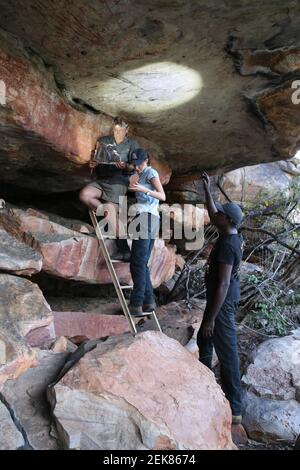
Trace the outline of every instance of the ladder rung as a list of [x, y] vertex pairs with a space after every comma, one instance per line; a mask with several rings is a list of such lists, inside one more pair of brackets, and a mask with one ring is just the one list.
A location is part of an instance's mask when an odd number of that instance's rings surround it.
[[122, 288], [120, 289], [133, 289], [133, 285], [125, 285], [121, 286], [123, 285], [119, 286]]

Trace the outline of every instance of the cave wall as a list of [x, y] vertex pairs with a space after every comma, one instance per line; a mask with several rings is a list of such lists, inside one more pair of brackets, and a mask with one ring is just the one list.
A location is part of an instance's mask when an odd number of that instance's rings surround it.
[[[0, 105], [0, 147], [1, 181], [17, 186], [44, 192], [76, 191], [90, 179], [86, 164], [97, 136], [111, 131], [111, 116], [121, 113], [126, 115], [131, 125], [131, 134], [144, 146], [153, 150], [158, 158], [167, 163], [173, 172], [173, 179], [195, 180], [202, 169], [206, 169], [215, 174], [262, 162], [271, 162], [292, 157], [300, 146], [300, 105], [292, 103], [293, 83], [300, 75], [300, 2], [293, 0], [279, 1], [237, 0], [217, 1], [195, 0], [103, 1], [89, 2], [60, 0], [52, 3], [45, 0], [0, 1], [0, 78], [6, 85], [6, 102]], [[189, 81], [191, 76], [199, 78], [198, 82]]]

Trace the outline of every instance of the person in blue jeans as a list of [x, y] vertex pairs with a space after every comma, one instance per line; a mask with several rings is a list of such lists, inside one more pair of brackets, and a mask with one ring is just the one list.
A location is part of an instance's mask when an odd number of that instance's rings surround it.
[[242, 397], [239, 362], [235, 321], [235, 314], [240, 298], [239, 268], [242, 257], [242, 237], [238, 232], [238, 228], [242, 221], [243, 215], [239, 206], [234, 203], [227, 203], [223, 205], [214, 202], [210, 190], [209, 176], [204, 172], [202, 177], [209, 216], [212, 224], [216, 226], [219, 232], [219, 237], [209, 257], [205, 278], [207, 293], [207, 301], [202, 322], [197, 337], [197, 341], [199, 349], [199, 360], [211, 370], [214, 347], [220, 363], [221, 383], [224, 393], [230, 404], [232, 412], [232, 424], [239, 424], [241, 420]]
[[130, 232], [134, 231], [131, 253], [130, 264], [130, 270], [133, 282], [133, 289], [131, 295], [129, 307], [130, 313], [135, 316], [141, 315], [145, 312], [152, 312], [155, 308], [155, 304], [153, 294], [153, 289], [149, 272], [148, 263], [154, 243], [155, 238], [157, 238], [160, 224], [159, 207], [159, 201], [165, 201], [166, 197], [157, 171], [148, 165], [149, 157], [147, 153], [144, 149], [139, 148], [133, 151], [131, 158], [131, 163], [134, 167], [138, 176], [138, 181], [130, 183], [129, 190], [135, 192], [136, 200], [134, 207], [136, 216], [130, 226]]

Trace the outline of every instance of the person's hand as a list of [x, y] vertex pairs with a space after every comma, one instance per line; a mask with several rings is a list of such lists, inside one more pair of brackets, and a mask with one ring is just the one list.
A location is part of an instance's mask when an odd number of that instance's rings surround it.
[[130, 176], [129, 181], [129, 187], [131, 187], [136, 184], [138, 183], [139, 179], [139, 175], [136, 173], [134, 173], [134, 174]]
[[117, 161], [119, 162], [115, 162], [116, 167], [119, 169], [124, 169], [128, 166], [127, 165], [126, 163], [122, 161]]
[[91, 169], [95, 168], [98, 164], [95, 160], [91, 159], [90, 161], [89, 159], [89, 166]]
[[149, 189], [145, 187], [144, 186], [137, 183], [133, 184], [130, 184], [129, 188], [128, 188], [130, 191], [146, 193], [150, 190]]
[[96, 167], [98, 164], [99, 163], [95, 160], [96, 150], [94, 149], [91, 150], [91, 155], [90, 159], [88, 163], [90, 168], [92, 169]]
[[214, 332], [215, 322], [214, 320], [204, 320], [203, 325], [201, 325], [202, 336], [208, 338], [212, 337]]
[[210, 180], [209, 175], [205, 172], [203, 172], [201, 176], [202, 182], [203, 180], [203, 185], [205, 190], [208, 191], [210, 190]]

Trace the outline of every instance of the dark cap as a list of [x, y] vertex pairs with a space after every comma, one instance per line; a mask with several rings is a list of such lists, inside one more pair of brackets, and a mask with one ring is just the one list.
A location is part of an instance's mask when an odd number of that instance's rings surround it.
[[241, 224], [243, 217], [243, 213], [239, 205], [235, 203], [229, 203], [223, 204], [223, 205], [217, 202], [215, 204], [218, 211], [223, 213], [229, 217], [233, 223], [234, 225], [238, 226]]
[[144, 149], [140, 148], [134, 150], [131, 156], [131, 163], [134, 165], [140, 165], [141, 163], [149, 158], [148, 154]]

